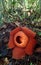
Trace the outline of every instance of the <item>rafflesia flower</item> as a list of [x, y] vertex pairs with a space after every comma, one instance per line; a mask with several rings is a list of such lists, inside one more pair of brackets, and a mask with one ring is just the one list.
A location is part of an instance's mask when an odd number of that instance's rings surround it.
[[8, 45], [9, 50], [10, 49], [12, 49], [12, 58], [17, 59], [23, 59], [21, 58], [25, 57], [26, 53], [28, 55], [32, 55], [36, 44], [36, 40], [35, 39], [36, 33], [29, 29], [25, 27], [17, 27], [17, 28], [11, 31], [10, 33], [10, 37]]

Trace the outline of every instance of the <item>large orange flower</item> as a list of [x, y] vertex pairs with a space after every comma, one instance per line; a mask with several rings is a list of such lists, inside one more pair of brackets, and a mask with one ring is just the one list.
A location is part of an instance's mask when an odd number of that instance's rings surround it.
[[29, 29], [25, 27], [17, 27], [17, 28], [11, 31], [10, 33], [10, 37], [8, 45], [9, 50], [10, 49], [12, 49], [12, 58], [17, 59], [22, 59], [26, 54], [31, 55], [33, 54], [34, 48], [36, 44], [36, 40], [35, 39], [36, 33]]

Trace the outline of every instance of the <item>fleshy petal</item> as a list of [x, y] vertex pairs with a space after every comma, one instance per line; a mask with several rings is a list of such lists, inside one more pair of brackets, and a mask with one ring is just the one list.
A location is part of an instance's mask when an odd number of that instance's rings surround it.
[[15, 47], [12, 52], [12, 58], [17, 59], [21, 59], [25, 56], [24, 49], [23, 48]]
[[13, 36], [10, 35], [8, 46], [9, 49], [11, 49], [15, 47], [14, 43], [13, 42]]
[[34, 50], [34, 48], [37, 42], [36, 41], [36, 40], [31, 38], [28, 44], [25, 49], [25, 53], [29, 55], [32, 55]]
[[15, 47], [14, 40], [14, 36], [17, 32], [21, 30], [20, 27], [17, 27], [17, 28], [13, 30], [10, 32], [10, 36], [8, 44], [8, 48], [10, 48], [10, 49]]
[[28, 28], [24, 27], [22, 27], [22, 31], [27, 35], [32, 38], [34, 38], [36, 35], [37, 34]]
[[11, 31], [11, 35], [13, 36], [14, 35], [21, 30], [21, 27], [19, 27], [15, 28], [15, 29]]

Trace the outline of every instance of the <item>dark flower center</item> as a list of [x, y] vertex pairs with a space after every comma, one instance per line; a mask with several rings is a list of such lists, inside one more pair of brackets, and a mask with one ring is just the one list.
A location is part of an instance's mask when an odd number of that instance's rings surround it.
[[16, 40], [20, 45], [21, 43], [20, 37], [21, 38], [22, 37], [18, 36], [17, 35]]

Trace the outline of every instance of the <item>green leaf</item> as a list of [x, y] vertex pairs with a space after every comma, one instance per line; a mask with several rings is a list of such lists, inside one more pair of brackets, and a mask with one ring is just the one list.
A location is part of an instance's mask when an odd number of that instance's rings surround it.
[[40, 36], [41, 36], [41, 32], [36, 33]]
[[33, 65], [31, 61], [30, 65]]

